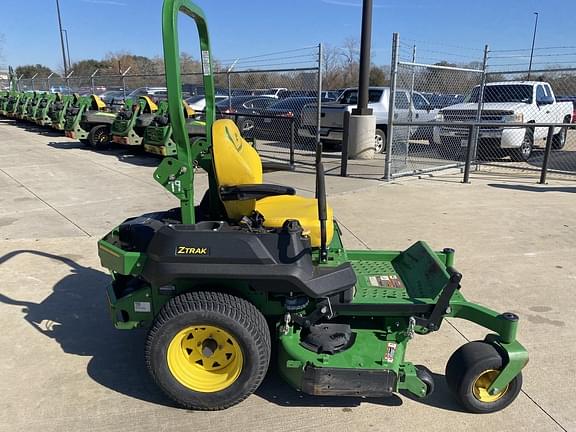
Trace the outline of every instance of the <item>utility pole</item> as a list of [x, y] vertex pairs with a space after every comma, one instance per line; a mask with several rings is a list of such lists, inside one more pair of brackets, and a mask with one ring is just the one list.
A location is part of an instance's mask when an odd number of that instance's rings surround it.
[[348, 130], [344, 132], [343, 136], [347, 138], [348, 142], [342, 144], [347, 146], [348, 151], [347, 155], [353, 159], [373, 159], [375, 153], [376, 131], [376, 121], [372, 111], [373, 110], [368, 108], [369, 98], [369, 83], [371, 59], [371, 48], [373, 0], [363, 0], [361, 37], [359, 79], [358, 96], [358, 103], [357, 108], [353, 109], [348, 122]]
[[61, 46], [63, 61], [64, 71], [64, 75], [67, 76], [68, 72], [68, 71], [65, 48], [64, 41], [62, 25], [61, 18], [59, 0], [56, 0], [57, 11], [59, 28], [60, 32]]
[[68, 67], [69, 71], [71, 68], [71, 59], [69, 50], [69, 46], [67, 29], [66, 29], [61, 30], [65, 33], [66, 52], [67, 53]]
[[530, 80], [532, 66], [533, 56], [535, 44], [535, 38], [536, 38], [538, 22], [539, 14], [538, 12], [534, 12], [535, 16], [536, 15], [534, 28], [532, 44], [531, 51], [529, 66], [528, 75], [527, 79]]

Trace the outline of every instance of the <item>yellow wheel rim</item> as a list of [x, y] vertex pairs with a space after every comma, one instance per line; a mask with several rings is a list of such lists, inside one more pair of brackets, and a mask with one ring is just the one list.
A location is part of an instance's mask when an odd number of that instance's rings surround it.
[[475, 397], [480, 401], [486, 403], [490, 403], [495, 402], [501, 398], [505, 395], [508, 389], [508, 385], [500, 391], [494, 394], [489, 394], [488, 389], [492, 383], [496, 378], [499, 375], [500, 371], [496, 370], [487, 370], [478, 376], [474, 382], [472, 390]]
[[216, 326], [205, 325], [189, 326], [177, 333], [171, 341], [167, 351], [167, 360], [169, 369], [176, 380], [186, 387], [194, 391], [210, 393], [224, 390], [234, 383], [240, 374], [243, 366], [243, 358], [241, 349], [237, 341], [230, 333]]

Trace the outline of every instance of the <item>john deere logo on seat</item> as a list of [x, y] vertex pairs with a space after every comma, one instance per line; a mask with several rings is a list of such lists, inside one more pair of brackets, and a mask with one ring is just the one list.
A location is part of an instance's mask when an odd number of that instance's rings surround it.
[[178, 246], [176, 251], [176, 255], [209, 255], [209, 249], [204, 247], [196, 247]]

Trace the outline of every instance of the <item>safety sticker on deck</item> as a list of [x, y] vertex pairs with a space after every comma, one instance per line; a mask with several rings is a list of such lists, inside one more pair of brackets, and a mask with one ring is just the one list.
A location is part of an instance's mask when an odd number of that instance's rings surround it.
[[368, 279], [371, 286], [374, 286], [388, 288], [404, 288], [402, 281], [397, 275], [380, 275], [378, 276], [369, 276]]
[[397, 344], [393, 342], [389, 342], [387, 345], [387, 349], [384, 358], [385, 361], [391, 363], [394, 361], [394, 356], [397, 348]]

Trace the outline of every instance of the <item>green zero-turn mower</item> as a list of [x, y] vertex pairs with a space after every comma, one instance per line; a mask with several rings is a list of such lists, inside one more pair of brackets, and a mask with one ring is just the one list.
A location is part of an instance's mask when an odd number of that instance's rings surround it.
[[51, 120], [51, 127], [56, 130], [64, 131], [65, 127], [65, 124], [69, 107], [75, 103], [75, 102], [81, 97], [77, 94], [64, 95], [60, 93], [56, 93], [56, 99], [50, 107], [49, 111], [49, 115]]
[[1, 92], [0, 93], [0, 116], [5, 117], [6, 115], [6, 110], [8, 103], [9, 100], [13, 92], [9, 91], [3, 91]]
[[35, 122], [36, 118], [36, 114], [41, 101], [44, 96], [44, 92], [36, 91], [38, 92], [34, 92], [33, 98], [31, 100], [28, 105], [25, 113], [21, 119], [31, 122]]
[[111, 127], [117, 115], [117, 113], [109, 108], [99, 96], [93, 94], [89, 96], [77, 98], [68, 108], [64, 130], [67, 137], [76, 139], [95, 148], [104, 148], [109, 144]]
[[[150, 125], [145, 128], [142, 144], [145, 151], [156, 155], [165, 156], [173, 156], [177, 154], [171, 123], [169, 119], [169, 113], [167, 109], [162, 109], [167, 102], [163, 101], [160, 105], [159, 110], [159, 114], [155, 116]], [[183, 100], [183, 109], [187, 131], [190, 141], [205, 135], [205, 122], [197, 120], [192, 117], [196, 114], [193, 109], [189, 107], [187, 103]]]
[[[107, 292], [114, 325], [121, 329], [149, 327], [144, 357], [152, 377], [164, 392], [183, 407], [204, 410], [224, 409], [238, 403], [257, 389], [266, 374], [273, 349], [277, 351], [275, 369], [296, 389], [314, 395], [381, 397], [402, 390], [424, 398], [435, 388], [432, 374], [406, 360], [407, 344], [417, 335], [429, 335], [439, 330], [444, 318], [462, 318], [491, 330], [484, 340], [467, 343], [452, 355], [446, 366], [446, 380], [456, 399], [469, 411], [480, 413], [494, 412], [508, 406], [520, 392], [522, 381], [521, 370], [529, 359], [526, 351], [516, 339], [518, 317], [512, 313], [500, 313], [466, 300], [460, 291], [462, 275], [454, 268], [454, 250], [435, 252], [422, 240], [403, 251], [348, 250], [343, 245], [340, 230], [326, 201], [321, 146], [317, 155], [316, 199], [297, 196], [293, 188], [262, 183], [261, 158], [243, 138], [233, 120], [215, 120], [214, 89], [207, 25], [202, 11], [188, 0], [165, 0], [163, 8], [163, 39], [170, 114], [177, 151], [176, 157], [164, 157], [153, 177], [180, 201], [180, 208], [127, 219], [98, 242], [101, 263], [112, 272], [113, 281]], [[194, 19], [199, 30], [206, 104], [206, 137], [189, 142], [182, 105], [177, 25], [179, 10]], [[196, 165], [208, 172], [209, 189], [199, 205], [194, 207], [194, 173]]]
[[17, 108], [16, 112], [14, 114], [14, 118], [21, 120], [25, 120], [28, 110], [28, 108], [32, 102], [35, 96], [35, 92], [25, 92], [22, 96]]
[[42, 97], [38, 105], [36, 112], [35, 121], [37, 125], [44, 126], [50, 126], [52, 122], [50, 115], [50, 109], [57, 97], [57, 94], [53, 93], [47, 92]]
[[16, 92], [11, 94], [6, 105], [5, 112], [6, 117], [11, 118], [15, 118], [16, 114], [18, 111], [21, 102], [25, 94], [21, 92]]
[[161, 103], [159, 107], [149, 96], [140, 96], [130, 109], [123, 110], [118, 113], [112, 125], [111, 132], [113, 142], [118, 144], [133, 145], [142, 145], [142, 141], [146, 127], [149, 126], [157, 115], [162, 115], [162, 110], [167, 110], [167, 104]]

